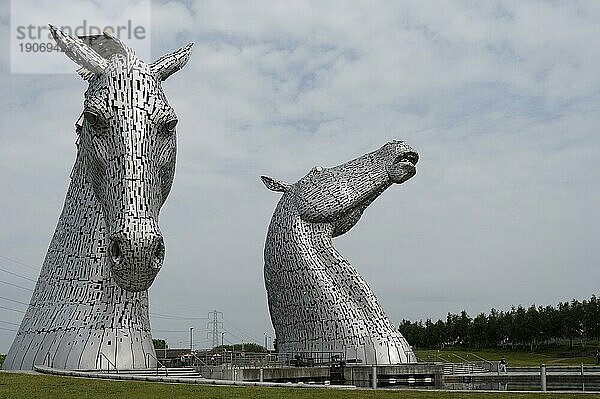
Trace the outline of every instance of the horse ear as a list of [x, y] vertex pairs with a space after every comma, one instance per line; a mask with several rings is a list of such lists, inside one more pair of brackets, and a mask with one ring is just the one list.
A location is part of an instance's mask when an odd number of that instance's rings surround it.
[[281, 192], [285, 192], [289, 190], [290, 188], [290, 184], [262, 175], [264, 176], [260, 176], [261, 179], [267, 188], [272, 191]]
[[73, 61], [85, 70], [83, 71], [78, 71], [82, 76], [86, 77], [86, 72], [90, 72], [94, 74], [102, 74], [109, 63], [89, 46], [84, 43], [81, 39], [73, 37], [64, 33], [49, 23], [50, 31], [55, 41], [64, 53]]
[[150, 65], [151, 71], [162, 81], [166, 80], [169, 76], [183, 68], [188, 61], [191, 54], [193, 43], [189, 43], [189, 44], [172, 53], [163, 56], [151, 64]]

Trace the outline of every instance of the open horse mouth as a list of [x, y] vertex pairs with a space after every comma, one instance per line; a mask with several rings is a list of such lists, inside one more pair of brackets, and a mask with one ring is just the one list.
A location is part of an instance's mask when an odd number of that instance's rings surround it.
[[389, 163], [386, 167], [390, 181], [397, 184], [403, 183], [413, 177], [416, 173], [416, 168], [415, 166], [419, 158], [417, 153], [412, 151], [400, 153], [390, 164]]
[[396, 165], [400, 163], [409, 163], [415, 166], [420, 158], [416, 152], [406, 152], [401, 154], [396, 157], [392, 164]]

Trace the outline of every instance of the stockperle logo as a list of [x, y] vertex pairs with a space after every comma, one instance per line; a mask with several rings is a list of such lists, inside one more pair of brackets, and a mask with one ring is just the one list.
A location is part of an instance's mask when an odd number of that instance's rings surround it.
[[86, 1], [70, 2], [58, 2], [46, 0], [11, 0], [10, 64], [12, 73], [75, 73], [76, 69], [66, 57], [56, 55], [61, 50], [52, 37], [48, 24], [52, 24], [65, 33], [74, 36], [100, 35], [106, 33], [122, 40], [136, 50], [136, 54], [142, 59], [151, 59], [150, 28], [150, 0], [117, 1], [107, 0], [103, 2]]

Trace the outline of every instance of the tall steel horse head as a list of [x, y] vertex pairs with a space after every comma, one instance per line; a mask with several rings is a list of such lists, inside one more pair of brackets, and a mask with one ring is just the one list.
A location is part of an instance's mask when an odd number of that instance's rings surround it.
[[135, 292], [148, 290], [162, 266], [165, 253], [165, 248], [158, 221], [160, 210], [170, 192], [175, 170], [177, 117], [164, 94], [161, 83], [186, 64], [191, 53], [192, 43], [149, 64], [138, 58], [132, 50], [117, 38], [107, 34], [76, 39], [50, 25], [53, 37], [67, 56], [81, 67], [77, 72], [90, 83], [85, 95], [83, 114], [79, 122], [79, 145], [83, 155], [87, 177], [91, 183], [96, 200], [101, 204], [106, 229], [108, 262], [115, 282], [124, 290]]
[[52, 35], [64, 53], [80, 66], [79, 74], [90, 84], [85, 94], [83, 111], [77, 122], [78, 150], [63, 208], [28, 307], [3, 365], [7, 369], [31, 369], [40, 364], [61, 369], [101, 369], [108, 360], [114, 368], [126, 369], [155, 367], [157, 362], [153, 345], [149, 319], [147, 291], [162, 266], [165, 250], [158, 223], [159, 212], [171, 188], [174, 175], [176, 148], [175, 130], [177, 119], [162, 90], [160, 83], [185, 65], [191, 53], [191, 44], [148, 64], [137, 58], [132, 50], [117, 38], [107, 34], [74, 38], [51, 26]]
[[416, 358], [406, 339], [394, 328], [372, 290], [354, 267], [333, 247], [332, 238], [345, 234], [357, 223], [368, 206], [393, 184], [401, 184], [415, 176], [418, 153], [404, 142], [393, 140], [377, 150], [332, 168], [315, 167], [296, 183], [290, 184], [265, 176], [261, 177], [268, 189], [283, 193], [274, 213], [267, 234], [264, 253], [264, 272], [269, 308], [280, 352], [290, 354], [317, 352], [341, 353], [345, 359], [352, 359], [369, 364], [392, 364], [414, 362]]

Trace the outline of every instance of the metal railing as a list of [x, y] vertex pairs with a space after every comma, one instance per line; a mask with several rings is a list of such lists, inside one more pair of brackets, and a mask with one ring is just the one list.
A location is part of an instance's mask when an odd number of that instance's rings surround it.
[[443, 363], [443, 370], [444, 374], [451, 375], [462, 374], [466, 374], [485, 373], [489, 371], [486, 367], [482, 367], [482, 365], [471, 362], [466, 363]]
[[158, 359], [155, 355], [147, 351], [146, 356], [146, 368], [150, 369], [150, 357], [154, 358], [156, 361], [156, 373], [158, 376], [159, 372], [159, 364], [163, 369], [164, 367], [165, 374], [168, 378], [168, 368], [161, 362]]
[[[456, 353], [450, 352], [435, 352], [423, 353], [418, 359], [421, 362], [438, 362], [443, 364], [445, 374], [465, 374], [487, 372], [496, 371], [496, 363], [488, 360], [480, 356], [470, 352], [462, 356]], [[469, 359], [470, 356], [478, 360]], [[456, 358], [458, 362], [455, 359], [453, 362], [452, 358]]]
[[190, 354], [193, 359], [193, 366], [198, 366], [198, 362], [200, 366], [204, 366], [209, 365], [194, 353], [192, 353]]
[[448, 353], [451, 355], [459, 359], [461, 362], [466, 363], [471, 363], [470, 361], [462, 357], [457, 354], [453, 353]]
[[[470, 355], [478, 359], [480, 361], [475, 363], [483, 363], [487, 365], [488, 372], [489, 371], [493, 371], [495, 362], [492, 362], [476, 354], [470, 352], [466, 354], [469, 355]], [[496, 367], [497, 369], [497, 365], [496, 363]]]
[[284, 367], [297, 366], [295, 367], [310, 366], [327, 366], [344, 360], [341, 352], [313, 352], [291, 353], [279, 354], [281, 353], [257, 353], [233, 351], [223, 351], [225, 352], [197, 354], [193, 353], [185, 355], [189, 362], [188, 364], [195, 366], [219, 366], [227, 368], [237, 367], [248, 368], [263, 368]]
[[106, 359], [107, 363], [107, 373], [110, 373], [110, 366], [112, 365], [116, 373], [118, 374], [118, 370], [116, 366], [103, 352], [99, 352], [99, 354], [97, 360], [99, 362], [100, 370], [101, 372], [103, 369], [102, 362], [103, 364], [103, 358]]
[[437, 352], [432, 352], [434, 353], [428, 352], [423, 354], [419, 357], [416, 358], [420, 362], [436, 362], [450, 363], [451, 361], [442, 357], [440, 352], [439, 351]]
[[225, 351], [216, 353], [194, 354], [188, 355], [193, 365], [208, 366], [221, 366], [226, 368], [235, 367], [257, 368], [285, 366], [289, 365], [289, 356], [280, 355], [278, 354], [260, 353], [238, 352]]

